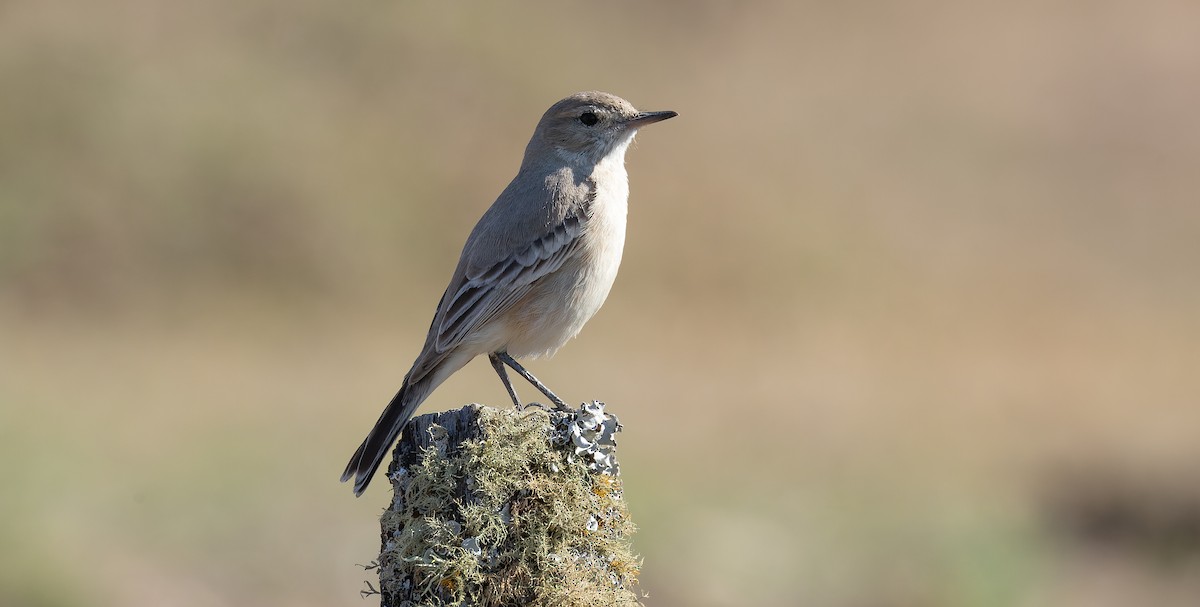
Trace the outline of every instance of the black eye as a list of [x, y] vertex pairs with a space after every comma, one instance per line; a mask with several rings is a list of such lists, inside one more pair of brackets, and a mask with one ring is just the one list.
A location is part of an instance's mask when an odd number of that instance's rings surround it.
[[583, 112], [579, 117], [580, 122], [586, 126], [592, 126], [596, 124], [599, 120], [596, 114], [592, 112]]

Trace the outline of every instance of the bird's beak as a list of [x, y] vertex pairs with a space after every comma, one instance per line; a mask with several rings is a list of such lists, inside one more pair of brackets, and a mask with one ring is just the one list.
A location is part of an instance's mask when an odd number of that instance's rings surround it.
[[643, 126], [672, 118], [678, 115], [675, 111], [656, 111], [654, 112], [641, 112], [631, 119], [626, 122], [626, 126], [634, 128], [638, 128]]

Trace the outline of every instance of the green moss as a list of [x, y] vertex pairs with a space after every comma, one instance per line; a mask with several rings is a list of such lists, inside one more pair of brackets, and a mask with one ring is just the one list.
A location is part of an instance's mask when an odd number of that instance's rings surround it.
[[573, 448], [551, 440], [554, 432], [571, 420], [570, 414], [479, 408], [479, 438], [448, 449], [444, 441], [424, 450], [418, 462], [392, 477], [397, 496], [382, 518], [385, 545], [379, 560], [381, 589], [387, 605], [433, 605], [628, 606], [639, 605], [634, 589], [641, 560], [631, 551], [628, 538], [635, 531], [623, 501], [620, 478], [589, 470], [584, 463], [568, 456]]

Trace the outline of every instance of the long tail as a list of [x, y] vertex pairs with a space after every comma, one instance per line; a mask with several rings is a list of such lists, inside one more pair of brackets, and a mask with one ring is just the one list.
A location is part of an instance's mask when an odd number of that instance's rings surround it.
[[354, 477], [354, 492], [357, 497], [365, 491], [378, 467], [388, 451], [396, 441], [405, 425], [419, 406], [440, 382], [434, 383], [433, 378], [427, 375], [420, 380], [410, 384], [407, 377], [402, 386], [386, 407], [373, 428], [351, 458], [341, 478], [342, 483]]

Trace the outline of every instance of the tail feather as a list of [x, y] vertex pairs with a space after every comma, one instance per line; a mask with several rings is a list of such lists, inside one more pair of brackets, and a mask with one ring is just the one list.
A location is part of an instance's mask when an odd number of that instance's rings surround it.
[[342, 483], [354, 477], [354, 492], [357, 497], [365, 491], [377, 469], [390, 448], [395, 443], [403, 428], [416, 410], [429, 394], [434, 387], [427, 377], [410, 385], [406, 377], [402, 386], [386, 407], [375, 425], [350, 459], [341, 478]]

